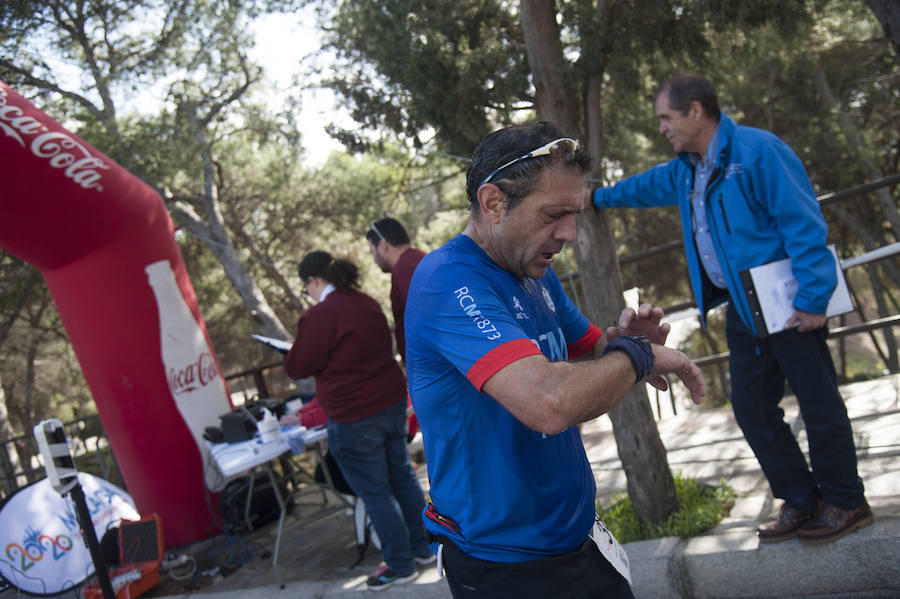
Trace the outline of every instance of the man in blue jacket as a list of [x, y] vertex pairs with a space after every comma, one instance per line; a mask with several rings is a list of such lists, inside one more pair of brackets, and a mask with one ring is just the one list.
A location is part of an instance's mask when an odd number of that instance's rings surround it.
[[[780, 541], [798, 536], [804, 543], [828, 543], [872, 522], [872, 514], [864, 496], [849, 419], [836, 383], [836, 374], [826, 341], [826, 308], [836, 284], [835, 260], [826, 245], [827, 227], [803, 165], [791, 148], [770, 132], [738, 125], [719, 109], [715, 88], [702, 74], [677, 74], [660, 86], [655, 107], [660, 129], [679, 154], [675, 159], [628, 178], [610, 187], [593, 190], [592, 198], [596, 208], [679, 206], [691, 285], [705, 325], [706, 311], [727, 301], [726, 334], [730, 355], [732, 402], [735, 417], [766, 475], [774, 496], [784, 500], [778, 520], [758, 527], [760, 542]], [[799, 287], [785, 331], [762, 338], [753, 321], [739, 272], [790, 256]], [[779, 406], [786, 379], [796, 394], [809, 439], [809, 466]]]

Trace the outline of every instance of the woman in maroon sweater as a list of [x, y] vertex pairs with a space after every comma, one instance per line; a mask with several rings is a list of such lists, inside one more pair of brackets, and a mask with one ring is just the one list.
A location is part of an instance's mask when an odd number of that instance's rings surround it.
[[416, 563], [429, 563], [435, 559], [427, 544], [421, 515], [426, 502], [406, 449], [406, 380], [392, 353], [392, 341], [387, 321], [380, 306], [374, 299], [358, 290], [358, 269], [351, 261], [335, 258], [325, 251], [315, 251], [304, 257], [299, 267], [299, 274], [306, 292], [318, 303], [304, 312], [298, 323], [295, 340], [284, 361], [284, 370], [293, 379], [315, 376], [317, 397], [327, 419], [329, 448], [349, 485], [364, 503], [380, 540], [386, 565], [367, 580], [369, 588], [381, 590], [393, 584], [412, 580], [417, 576]]

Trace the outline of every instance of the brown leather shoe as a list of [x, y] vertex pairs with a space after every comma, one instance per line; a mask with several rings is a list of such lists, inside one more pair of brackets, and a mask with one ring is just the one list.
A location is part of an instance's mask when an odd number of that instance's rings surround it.
[[779, 518], [775, 522], [770, 522], [760, 525], [757, 529], [758, 536], [760, 542], [778, 542], [790, 539], [797, 536], [799, 529], [805, 524], [814, 518], [815, 514], [795, 509], [786, 502], [782, 504]]
[[797, 534], [804, 544], [822, 544], [831, 542], [842, 537], [855, 530], [872, 524], [873, 520], [872, 510], [865, 499], [860, 506], [854, 509], [844, 509], [831, 504], [826, 504], [817, 517], [809, 521], [800, 528]]

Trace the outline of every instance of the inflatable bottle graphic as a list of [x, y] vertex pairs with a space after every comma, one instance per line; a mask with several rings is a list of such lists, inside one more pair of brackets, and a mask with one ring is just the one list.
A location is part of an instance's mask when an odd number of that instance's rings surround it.
[[218, 416], [231, 410], [224, 381], [217, 362], [203, 332], [187, 305], [178, 286], [171, 265], [167, 259], [148, 264], [145, 269], [157, 302], [159, 314], [162, 359], [169, 388], [178, 410], [191, 432], [203, 460], [203, 471], [207, 487], [214, 491], [221, 491], [225, 481], [218, 470], [209, 464], [210, 456], [202, 435], [206, 426], [219, 425]]

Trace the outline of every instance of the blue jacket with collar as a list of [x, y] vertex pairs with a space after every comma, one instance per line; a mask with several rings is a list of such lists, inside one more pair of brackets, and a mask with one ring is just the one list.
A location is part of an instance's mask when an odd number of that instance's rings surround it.
[[[732, 300], [745, 324], [756, 333], [740, 276], [742, 270], [788, 257], [792, 259], [793, 273], [800, 284], [793, 303], [796, 309], [815, 314], [823, 314], [836, 284], [835, 261], [826, 245], [827, 227], [811, 184], [801, 161], [788, 145], [770, 132], [737, 124], [722, 111], [720, 117], [716, 165], [706, 190], [704, 204], [713, 240]], [[705, 312], [728, 298], [710, 282], [699, 260], [693, 234], [690, 195], [693, 183], [694, 167], [687, 153], [683, 152], [672, 160], [625, 179], [610, 187], [593, 190], [593, 202], [597, 208], [679, 206], [684, 243], [692, 288], [705, 326]]]

